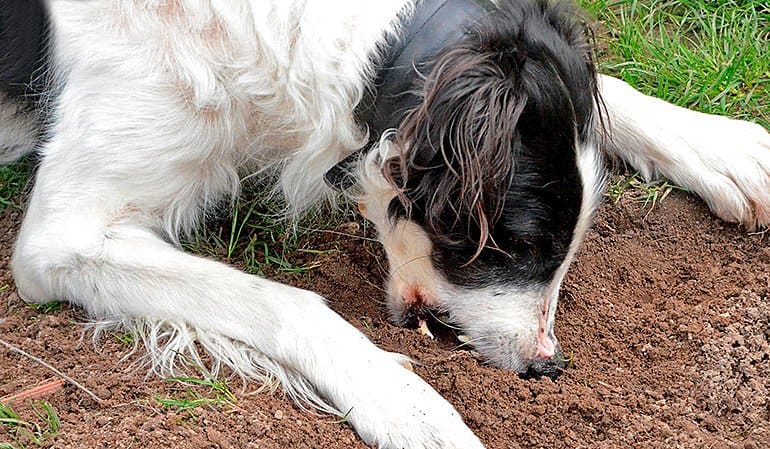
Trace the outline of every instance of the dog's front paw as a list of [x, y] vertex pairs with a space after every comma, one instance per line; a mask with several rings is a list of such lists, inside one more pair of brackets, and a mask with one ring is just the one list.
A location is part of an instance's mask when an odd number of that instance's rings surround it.
[[770, 133], [762, 127], [753, 123], [716, 116], [708, 116], [708, 120], [701, 129], [691, 130], [693, 136], [687, 141], [699, 155], [702, 163], [706, 168], [702, 173], [694, 173], [694, 190], [702, 195], [714, 213], [724, 220], [743, 224], [746, 228], [753, 230], [758, 227], [770, 225]]
[[416, 375], [397, 362], [404, 359], [400, 357], [397, 361], [379, 369], [377, 377], [364, 380], [361, 390], [362, 396], [357, 397], [352, 404], [347, 418], [364, 441], [371, 446], [383, 449], [483, 449], [483, 445], [465, 424], [457, 411], [425, 382]]
[[749, 122], [696, 112], [658, 102], [658, 115], [650, 114], [643, 116], [638, 128], [643, 131], [649, 142], [633, 154], [626, 155], [649, 179], [662, 175], [699, 195], [709, 206], [713, 213], [724, 220], [739, 223], [752, 231], [760, 226], [770, 225], [770, 134], [762, 126]]
[[648, 180], [666, 178], [698, 194], [717, 216], [727, 221], [741, 223], [749, 229], [770, 225], [770, 134], [761, 126], [750, 122], [692, 111], [640, 93], [623, 81], [607, 76], [601, 76], [599, 85], [609, 119], [604, 149], [611, 156], [622, 160], [634, 167]]

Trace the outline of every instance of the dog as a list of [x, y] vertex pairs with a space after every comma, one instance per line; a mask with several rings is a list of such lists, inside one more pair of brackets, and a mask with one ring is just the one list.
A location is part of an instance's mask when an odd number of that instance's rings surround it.
[[345, 416], [366, 443], [382, 448], [483, 448], [452, 406], [408, 368], [405, 357], [381, 350], [331, 310], [319, 295], [241, 272], [222, 263], [182, 252], [178, 241], [198, 227], [205, 214], [238, 195], [243, 175], [273, 177], [294, 218], [343, 189], [375, 227], [388, 258], [387, 303], [391, 320], [402, 325], [419, 325], [429, 310], [446, 314], [468, 337], [483, 361], [532, 377], [555, 376], [564, 368], [554, 327], [560, 285], [598, 206], [604, 181], [603, 155], [633, 165], [647, 180], [665, 177], [700, 195], [718, 217], [752, 229], [770, 224], [770, 134], [757, 124], [693, 112], [641, 94], [620, 80], [595, 73], [588, 31], [573, 7], [556, 1], [421, 0], [7, 0], [0, 5], [0, 122], [0, 163], [36, 152], [39, 164], [11, 264], [19, 295], [29, 302], [70, 301], [98, 320], [97, 327], [120, 326], [140, 333], [156, 372], [172, 373], [180, 356], [200, 361], [199, 347], [218, 365], [255, 381], [277, 380], [298, 403]]

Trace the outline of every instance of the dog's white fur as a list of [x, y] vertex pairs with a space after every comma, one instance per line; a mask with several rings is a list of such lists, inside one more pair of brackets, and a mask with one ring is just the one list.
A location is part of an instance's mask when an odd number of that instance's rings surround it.
[[756, 124], [688, 110], [639, 93], [622, 81], [603, 75], [600, 80], [600, 89], [606, 104], [611, 121], [612, 139], [606, 149], [610, 154], [626, 161], [648, 179], [667, 178], [696, 193], [703, 198], [715, 214], [725, 220], [744, 224], [749, 230], [770, 223], [770, 141], [767, 130]]
[[[63, 299], [78, 304], [99, 320], [140, 330], [157, 371], [171, 372], [180, 353], [197, 360], [196, 341], [219, 363], [250, 379], [276, 378], [296, 400], [346, 417], [366, 442], [383, 448], [482, 448], [481, 444], [454, 409], [418, 376], [402, 367], [403, 358], [379, 349], [327, 307], [316, 294], [246, 274], [228, 266], [181, 252], [177, 237], [194, 229], [208, 208], [238, 194], [241, 177], [277, 167], [280, 172], [279, 186], [294, 214], [313, 206], [327, 193], [321, 178], [328, 168], [366, 142], [366, 131], [355, 124], [352, 113], [372, 72], [369, 62], [386, 34], [394, 32], [400, 14], [408, 13], [412, 0], [365, 2], [358, 0], [52, 0], [54, 71], [61, 78], [49, 138], [40, 150], [42, 160], [12, 262], [17, 287], [23, 299], [40, 303]], [[618, 80], [602, 76], [601, 89], [611, 122], [610, 154], [631, 163], [649, 177], [665, 176], [701, 194], [718, 216], [751, 226], [770, 223], [770, 136], [756, 125], [687, 111], [640, 94]], [[35, 130], [20, 123], [17, 130], [0, 132], [1, 145], [12, 149], [0, 158], [6, 162], [29, 150]], [[585, 149], [585, 172], [597, 172], [598, 156], [594, 149]], [[544, 295], [556, 297], [566, 264], [557, 279]], [[363, 203], [376, 204], [377, 190], [364, 192]], [[5, 103], [0, 110], [4, 118], [13, 106]], [[581, 234], [589, 219], [581, 214]], [[554, 308], [546, 311], [552, 327]], [[369, 216], [384, 212], [369, 207]]]

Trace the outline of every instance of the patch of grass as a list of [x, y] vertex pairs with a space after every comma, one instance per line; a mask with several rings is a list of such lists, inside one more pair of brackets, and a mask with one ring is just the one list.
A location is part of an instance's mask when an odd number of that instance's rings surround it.
[[649, 207], [650, 211], [664, 200], [673, 190], [687, 191], [687, 189], [674, 185], [665, 180], [645, 182], [638, 173], [617, 175], [609, 185], [605, 195], [616, 204], [618, 203], [623, 196], [629, 196], [634, 200], [642, 203], [643, 208]]
[[133, 345], [136, 340], [136, 335], [132, 332], [125, 332], [119, 333], [114, 331], [111, 335], [113, 339], [120, 343], [127, 345]]
[[598, 36], [601, 72], [619, 77], [643, 92], [681, 106], [706, 112], [755, 121], [766, 127], [770, 126], [770, 2], [731, 0], [719, 1], [701, 0], [659, 1], [620, 0], [582, 0], [581, 4], [600, 21]]
[[34, 422], [26, 421], [8, 404], [0, 403], [0, 427], [11, 439], [14, 443], [0, 443], [0, 449], [26, 449], [29, 445], [42, 446], [49, 440], [57, 435], [61, 427], [61, 422], [53, 406], [49, 403], [45, 401], [38, 401], [31, 404], [35, 414], [38, 419]]
[[164, 380], [180, 384], [179, 391], [182, 397], [165, 398], [157, 397], [155, 399], [157, 403], [164, 407], [188, 414], [189, 418], [197, 418], [195, 411], [200, 407], [223, 407], [227, 406], [234, 407], [237, 405], [237, 400], [227, 384], [226, 381], [218, 379], [203, 379], [187, 377], [171, 377]]
[[8, 207], [15, 208], [21, 210], [21, 204], [17, 201], [25, 187], [31, 171], [28, 163], [22, 162], [4, 166], [0, 165], [0, 213]]
[[637, 173], [633, 175], [619, 175], [614, 178], [609, 184], [606, 191], [605, 196], [611, 199], [614, 204], [618, 203], [622, 197], [624, 193], [630, 189], [632, 184], [631, 180], [637, 177]]
[[27, 307], [38, 312], [44, 314], [48, 314], [60, 310], [63, 304], [62, 302], [58, 301], [53, 301], [48, 303], [42, 304], [31, 303], [27, 303]]
[[[311, 232], [307, 228], [323, 227], [335, 220], [334, 214], [320, 213], [305, 220], [311, 225], [294, 228], [283, 216], [279, 201], [264, 199], [265, 195], [258, 192], [238, 200], [228, 216], [221, 220], [217, 226], [208, 226], [190, 242], [186, 243], [185, 247], [195, 252], [207, 254], [219, 258], [225, 258], [229, 261], [243, 266], [247, 272], [262, 276], [278, 273], [288, 273], [298, 275], [307, 275], [321, 264], [316, 260], [318, 256], [332, 253], [336, 250], [320, 250], [307, 247]], [[251, 202], [245, 198], [254, 198]]]

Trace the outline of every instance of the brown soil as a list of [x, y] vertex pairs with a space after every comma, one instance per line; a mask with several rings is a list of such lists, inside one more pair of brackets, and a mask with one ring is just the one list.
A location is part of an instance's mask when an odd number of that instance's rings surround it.
[[[761, 448], [770, 443], [770, 301], [770, 236], [748, 233], [714, 219], [698, 199], [676, 192], [650, 212], [627, 196], [617, 205], [606, 203], [564, 285], [556, 331], [566, 352], [573, 354], [574, 364], [557, 382], [522, 380], [514, 374], [480, 364], [469, 352], [455, 348], [457, 343], [447, 329], [436, 342], [387, 323], [382, 305], [380, 251], [377, 244], [329, 233], [315, 233], [316, 247], [340, 249], [317, 259], [323, 263], [308, 276], [276, 276], [283, 280], [319, 291], [330, 299], [331, 306], [385, 349], [404, 353], [422, 362], [415, 370], [453, 403], [489, 449], [542, 447]], [[61, 432], [46, 445], [59, 448], [365, 448], [348, 425], [332, 417], [307, 414], [277, 393], [246, 394], [235, 387], [237, 406], [200, 407], [191, 413], [161, 407], [156, 398], [184, 398], [179, 384], [146, 377], [130, 367], [131, 360], [119, 362], [131, 347], [108, 337], [94, 348], [87, 337], [81, 340], [83, 315], [67, 306], [46, 314], [26, 306], [15, 294], [7, 263], [21, 214], [6, 209], [0, 221], [0, 284], [10, 286], [0, 293], [0, 337], [48, 361], [106, 399], [101, 407], [71, 385], [47, 397], [62, 418]], [[53, 377], [48, 371], [24, 358], [0, 349], [0, 397], [21, 391]], [[18, 407], [26, 419], [40, 422], [25, 404]], [[201, 396], [211, 396], [206, 388], [193, 388]], [[0, 431], [0, 441], [10, 441], [10, 435]]]

